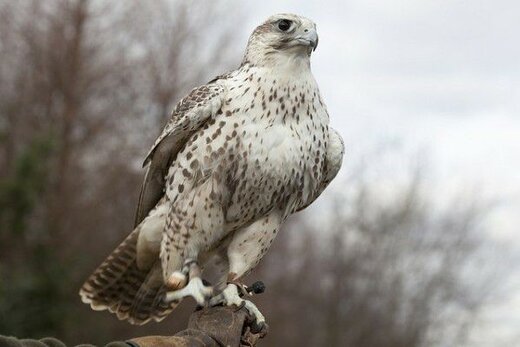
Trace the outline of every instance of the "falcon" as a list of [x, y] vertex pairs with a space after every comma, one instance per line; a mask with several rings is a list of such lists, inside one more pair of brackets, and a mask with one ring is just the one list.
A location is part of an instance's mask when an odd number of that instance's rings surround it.
[[[311, 204], [323, 191], [340, 169], [345, 148], [340, 135], [329, 126], [329, 116], [310, 68], [310, 57], [318, 43], [316, 25], [309, 19], [292, 14], [278, 14], [271, 17], [255, 29], [249, 39], [242, 63], [236, 70], [217, 77], [205, 85], [195, 88], [177, 104], [170, 119], [145, 159], [147, 170], [139, 199], [134, 230], [106, 259], [85, 282], [80, 291], [81, 299], [95, 310], [108, 310], [116, 314], [118, 318], [136, 324], [162, 320], [186, 297], [191, 296], [201, 305], [244, 305], [259, 326], [265, 325], [265, 318], [251, 301], [243, 299], [243, 293], [247, 290], [240, 280], [255, 267], [267, 251], [287, 217]], [[201, 278], [209, 268], [213, 268], [214, 280], [212, 286]]]

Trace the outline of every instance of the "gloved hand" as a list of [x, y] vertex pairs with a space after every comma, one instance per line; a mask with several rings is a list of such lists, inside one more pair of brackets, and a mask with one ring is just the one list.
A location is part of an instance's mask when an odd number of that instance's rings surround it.
[[[233, 307], [214, 307], [210, 309], [204, 309], [197, 311], [191, 315], [187, 329], [180, 332], [173, 336], [148, 336], [135, 338], [125, 342], [119, 341], [109, 343], [104, 347], [212, 347], [229, 346], [234, 347], [251, 346], [255, 346], [258, 340], [264, 336], [267, 331], [263, 330], [259, 332], [252, 332], [251, 327], [252, 323], [246, 309]], [[0, 336], [0, 347], [66, 347], [64, 343], [54, 338], [45, 338], [40, 340], [20, 339], [13, 337]], [[76, 347], [96, 347], [93, 345], [80, 345]]]
[[150, 336], [131, 339], [128, 343], [132, 344], [136, 347], [209, 347], [230, 346], [234, 347], [245, 346], [254, 346], [259, 339], [266, 335], [266, 330], [259, 333], [251, 333], [248, 313], [245, 308], [227, 307], [214, 307], [210, 309], [204, 309], [197, 311], [191, 315], [187, 329], [180, 332], [173, 336]]
[[195, 336], [150, 336], [135, 338], [127, 342], [130, 346], [135, 347], [214, 347], [212, 346], [218, 347], [220, 346], [217, 341], [206, 335], [202, 333]]

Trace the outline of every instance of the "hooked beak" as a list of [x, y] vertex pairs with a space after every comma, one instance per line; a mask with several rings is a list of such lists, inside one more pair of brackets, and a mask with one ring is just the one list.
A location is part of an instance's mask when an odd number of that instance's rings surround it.
[[318, 43], [318, 36], [316, 31], [313, 27], [312, 29], [307, 29], [307, 30], [304, 34], [297, 37], [296, 40], [301, 43], [308, 46], [312, 47], [312, 50], [315, 51], [317, 47]]

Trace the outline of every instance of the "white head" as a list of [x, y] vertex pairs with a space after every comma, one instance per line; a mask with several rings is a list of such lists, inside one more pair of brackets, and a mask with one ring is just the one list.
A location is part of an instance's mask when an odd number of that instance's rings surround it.
[[262, 24], [254, 30], [249, 39], [243, 62], [258, 66], [274, 66], [287, 63], [302, 63], [308, 66], [311, 53], [316, 49], [318, 42], [318, 37], [315, 23], [304, 17], [292, 14], [278, 14], [270, 17]]

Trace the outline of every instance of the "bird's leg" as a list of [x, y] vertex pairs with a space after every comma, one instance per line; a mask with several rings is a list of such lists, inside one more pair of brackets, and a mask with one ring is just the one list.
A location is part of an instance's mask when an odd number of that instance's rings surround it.
[[250, 286], [245, 285], [244, 283], [236, 279], [237, 275], [234, 273], [229, 273], [228, 276], [227, 284], [234, 284], [236, 285], [241, 297], [245, 296], [246, 297], [252, 296], [254, 294], [260, 294], [264, 292], [265, 290], [265, 286], [263, 282], [261, 281], [257, 281], [255, 282]]
[[211, 306], [223, 305], [228, 306], [236, 305], [238, 307], [243, 307], [246, 309], [253, 320], [252, 331], [254, 333], [258, 333], [260, 332], [265, 334], [267, 331], [267, 325], [265, 321], [265, 317], [263, 315], [252, 301], [241, 298], [244, 296], [250, 297], [253, 293], [261, 293], [265, 288], [262, 282], [255, 282], [251, 287], [247, 287], [237, 280], [229, 280], [225, 289], [220, 293], [210, 299], [209, 304]]
[[[190, 296], [194, 298], [197, 303], [202, 306], [206, 304], [207, 301], [213, 293], [213, 288], [204, 284], [200, 276], [201, 272], [196, 260], [189, 259], [185, 261], [181, 274], [189, 275], [189, 280], [186, 286], [181, 289], [168, 292], [166, 293], [165, 302], [179, 301], [184, 298]], [[176, 274], [175, 272], [172, 276]]]
[[247, 289], [247, 286], [243, 283], [235, 278], [238, 276], [234, 273], [229, 273], [228, 276], [227, 284], [233, 284], [236, 286], [240, 296], [242, 297], [245, 296], [247, 297], [251, 295], [250, 294]]

